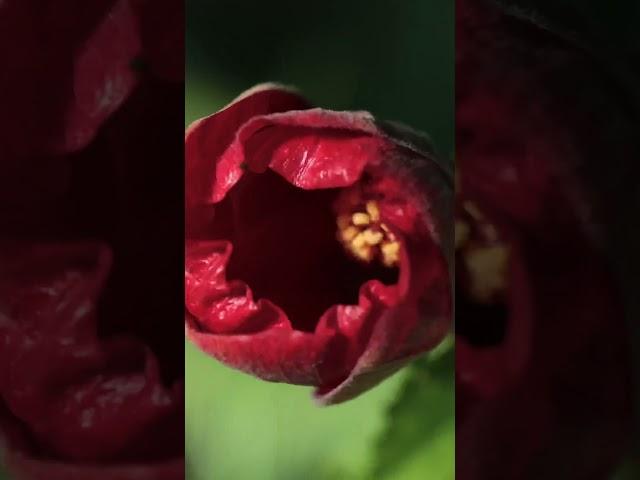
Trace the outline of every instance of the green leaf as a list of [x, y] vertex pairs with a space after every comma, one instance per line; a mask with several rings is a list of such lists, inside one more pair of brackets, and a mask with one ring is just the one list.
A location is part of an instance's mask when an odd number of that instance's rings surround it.
[[385, 426], [386, 412], [403, 383], [407, 370], [400, 372], [377, 387], [358, 398], [337, 406], [319, 407], [314, 404], [309, 388], [265, 382], [228, 368], [208, 357], [188, 343], [186, 349], [186, 415], [185, 419], [188, 480], [226, 479], [297, 480], [301, 478], [308, 480], [348, 480], [361, 478], [369, 468], [373, 443]]
[[379, 439], [376, 450], [376, 464], [372, 477], [381, 480], [418, 480], [426, 478], [433, 480], [449, 480], [454, 478], [455, 462], [455, 406], [454, 351], [450, 338], [437, 350], [427, 357], [419, 361], [412, 367], [399, 396], [388, 412], [388, 426]]

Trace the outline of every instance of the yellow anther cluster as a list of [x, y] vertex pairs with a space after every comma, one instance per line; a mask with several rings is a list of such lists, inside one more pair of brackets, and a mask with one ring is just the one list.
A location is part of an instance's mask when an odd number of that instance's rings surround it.
[[361, 233], [364, 238], [365, 243], [369, 245], [376, 245], [381, 243], [385, 235], [381, 232], [368, 229]]
[[509, 251], [506, 245], [498, 243], [498, 234], [494, 226], [488, 223], [480, 210], [473, 204], [465, 201], [464, 208], [471, 218], [478, 222], [477, 226], [482, 233], [483, 238], [482, 242], [476, 242], [471, 237], [471, 226], [465, 221], [457, 219], [455, 223], [455, 247], [458, 252], [466, 270], [469, 276], [469, 293], [474, 300], [481, 303], [490, 303], [505, 292], [507, 285], [507, 274], [509, 258]]
[[395, 265], [399, 262], [400, 244], [396, 241], [392, 242], [388, 242], [382, 245], [381, 249], [383, 257], [383, 263], [387, 266], [391, 266]]
[[368, 214], [367, 213], [357, 212], [352, 215], [352, 223], [357, 226], [362, 226], [371, 224], [370, 223], [370, 218]]
[[366, 203], [366, 210], [372, 222], [378, 222], [380, 218], [380, 213], [379, 208], [376, 202], [374, 201], [370, 201]]
[[465, 256], [465, 261], [470, 279], [470, 289], [471, 296], [476, 300], [483, 303], [491, 302], [497, 295], [501, 295], [506, 290], [506, 284], [508, 260], [508, 249], [503, 245], [496, 245], [470, 250]]
[[385, 266], [392, 267], [398, 265], [400, 254], [400, 245], [395, 236], [386, 225], [380, 222], [380, 212], [378, 204], [374, 201], [368, 201], [365, 206], [365, 211], [357, 211], [349, 215], [341, 215], [337, 217], [338, 233], [339, 239], [353, 256], [368, 263], [378, 256]]

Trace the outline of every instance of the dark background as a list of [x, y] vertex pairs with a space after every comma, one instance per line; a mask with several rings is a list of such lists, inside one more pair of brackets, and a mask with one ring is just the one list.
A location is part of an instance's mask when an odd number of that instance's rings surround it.
[[382, 119], [399, 120], [430, 133], [440, 151], [450, 156], [453, 146], [454, 4], [449, 0], [416, 1], [336, 1], [314, 2], [289, 1], [271, 2], [239, 2], [232, 0], [187, 0], [187, 82], [196, 76], [202, 81], [227, 87], [235, 95], [258, 82], [275, 81], [296, 85], [319, 106], [336, 109], [367, 109]]
[[[632, 0], [609, 1], [601, 0], [514, 0], [501, 2], [507, 6], [519, 8], [524, 14], [537, 15], [543, 23], [591, 52], [600, 65], [614, 80], [618, 87], [620, 96], [629, 101], [628, 110], [637, 123], [640, 117], [640, 2]], [[626, 235], [611, 246], [612, 258], [621, 277], [626, 298], [627, 315], [632, 349], [633, 379], [635, 386], [635, 435], [633, 451], [630, 456], [635, 459], [623, 467], [620, 478], [640, 479], [640, 389], [640, 300], [637, 294], [637, 287], [640, 283], [640, 258], [637, 247], [640, 236], [640, 193], [636, 182], [624, 182], [625, 186], [636, 191], [624, 193], [628, 203], [617, 212], [610, 212], [612, 229]], [[638, 169], [629, 166], [627, 176]], [[610, 189], [620, 188], [611, 185]], [[640, 139], [640, 130], [636, 138]]]

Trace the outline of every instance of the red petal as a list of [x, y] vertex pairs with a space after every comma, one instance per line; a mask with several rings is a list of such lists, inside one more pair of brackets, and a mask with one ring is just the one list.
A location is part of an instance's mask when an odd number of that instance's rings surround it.
[[118, 466], [97, 464], [93, 465], [83, 465], [36, 459], [14, 451], [10, 449], [4, 456], [6, 467], [11, 472], [13, 480], [177, 480], [184, 479], [185, 464], [183, 459], [147, 464], [125, 464]]
[[81, 49], [76, 59], [73, 88], [73, 99], [66, 115], [65, 140], [58, 146], [58, 150], [66, 152], [78, 150], [90, 142], [103, 122], [121, 106], [137, 84], [136, 72], [132, 69], [132, 61], [140, 54], [141, 46], [139, 30], [132, 9], [127, 1], [119, 0], [105, 16]]
[[86, 145], [106, 118], [118, 108], [136, 84], [135, 74], [130, 67], [131, 60], [139, 53], [139, 34], [128, 0], [97, 0], [93, 2], [65, 1], [4, 0], [0, 6], [0, 61], [11, 74], [0, 76], [0, 100], [6, 121], [0, 127], [0, 142], [4, 155], [24, 157], [76, 150]]
[[186, 200], [188, 205], [207, 204], [220, 196], [213, 193], [217, 189], [228, 190], [237, 180], [241, 174], [239, 163], [232, 162], [220, 164], [217, 160], [232, 142], [238, 129], [246, 122], [255, 116], [288, 110], [309, 108], [309, 104], [295, 92], [273, 84], [264, 84], [247, 91], [222, 110], [208, 117], [199, 120], [190, 125], [185, 135], [186, 179]]
[[69, 460], [96, 461], [149, 455], [177, 442], [177, 438], [154, 441], [166, 430], [174, 433], [178, 422], [182, 422], [180, 406], [183, 399], [182, 387], [178, 383], [171, 388], [165, 387], [161, 379], [156, 359], [144, 345], [132, 338], [120, 337], [101, 338], [97, 334], [96, 303], [111, 266], [111, 255], [107, 248], [101, 245], [79, 244], [65, 246], [45, 245], [24, 247], [3, 258], [2, 264], [8, 275], [8, 281], [1, 283], [2, 298], [8, 300], [1, 313], [0, 336], [4, 346], [0, 354], [3, 368], [0, 372], [0, 392], [10, 413], [28, 428], [30, 438], [49, 452]]
[[238, 132], [237, 141], [242, 145], [241, 149], [231, 149], [220, 158], [223, 162], [233, 155], [236, 162], [245, 162], [252, 171], [261, 172], [271, 168], [297, 187], [305, 189], [314, 189], [344, 187], [351, 185], [359, 179], [366, 164], [380, 163], [382, 150], [387, 144], [376, 127], [370, 114], [363, 112], [336, 112], [319, 109], [314, 109], [298, 112], [288, 112], [255, 118], [245, 124]]
[[254, 303], [252, 293], [248, 286], [239, 281], [227, 282], [225, 272], [232, 249], [231, 243], [224, 241], [212, 241], [210, 242], [188, 242], [185, 266], [185, 304], [188, 311], [198, 319], [199, 327], [213, 334], [246, 334], [266, 329], [274, 325], [282, 325], [288, 322], [284, 313], [270, 302], [263, 300]]
[[[319, 404], [328, 405], [346, 401], [373, 387], [411, 361], [418, 355], [437, 346], [449, 331], [451, 314], [451, 298], [447, 262], [435, 245], [429, 242], [413, 245], [409, 242], [402, 260], [401, 277], [396, 292], [387, 286], [385, 291], [379, 291], [382, 285], [373, 283], [362, 287], [367, 298], [378, 298], [386, 300], [373, 301], [375, 316], [371, 325], [372, 330], [362, 338], [363, 345], [357, 355], [357, 363], [351, 365], [348, 375], [341, 377], [337, 383], [322, 382], [314, 394]], [[361, 306], [364, 301], [361, 294]]]

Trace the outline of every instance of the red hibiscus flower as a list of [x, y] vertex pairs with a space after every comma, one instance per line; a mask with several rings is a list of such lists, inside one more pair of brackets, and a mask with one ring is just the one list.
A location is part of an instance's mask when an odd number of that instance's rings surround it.
[[[8, 75], [0, 75], [0, 98], [5, 108], [1, 121], [0, 208], [0, 442], [3, 448], [1, 461], [16, 480], [131, 479], [178, 479], [184, 477], [183, 345], [176, 346], [175, 333], [181, 330], [182, 301], [175, 295], [181, 290], [182, 224], [172, 225], [166, 218], [180, 218], [183, 198], [173, 179], [182, 174], [182, 138], [175, 133], [183, 130], [183, 83], [167, 82], [160, 65], [142, 73], [136, 63], [152, 56], [144, 46], [154, 32], [127, 0], [89, 2], [9, 1], [0, 2], [0, 57]], [[148, 173], [152, 167], [155, 175], [151, 182]]]
[[186, 331], [189, 338], [207, 353], [229, 365], [267, 380], [316, 386], [316, 399], [324, 405], [347, 400], [382, 381], [417, 355], [437, 345], [450, 328], [451, 310], [449, 252], [453, 249], [451, 221], [452, 180], [446, 166], [436, 160], [425, 138], [399, 125], [377, 122], [367, 112], [337, 112], [314, 108], [295, 92], [273, 85], [263, 85], [250, 90], [216, 114], [193, 123], [186, 132]]
[[[620, 293], [604, 250], [607, 202], [604, 195], [605, 171], [631, 163], [631, 119], [616, 103], [606, 79], [586, 54], [530, 22], [504, 14], [491, 1], [459, 0], [457, 8], [456, 120], [459, 185], [456, 204], [456, 306], [457, 476], [466, 479], [605, 479], [623, 454], [629, 436], [630, 394], [626, 333]], [[603, 163], [604, 158], [616, 158], [616, 165]], [[616, 135], [610, 135], [609, 123], [616, 126]]]

